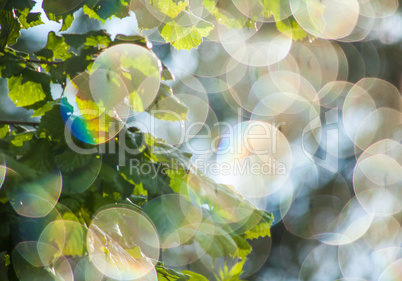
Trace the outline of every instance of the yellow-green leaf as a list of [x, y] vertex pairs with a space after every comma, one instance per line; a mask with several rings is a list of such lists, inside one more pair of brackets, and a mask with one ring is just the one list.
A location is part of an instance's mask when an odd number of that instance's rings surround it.
[[183, 0], [179, 1], [167, 0], [150, 0], [151, 5], [162, 13], [172, 18], [175, 18], [183, 11], [188, 7], [188, 1]]
[[194, 272], [185, 270], [186, 271], [182, 271], [182, 273], [183, 273], [190, 276], [190, 279], [187, 280], [192, 281], [208, 281], [208, 279], [202, 275]]
[[41, 84], [33, 81], [23, 81], [23, 76], [15, 77], [15, 76], [8, 79], [9, 96], [14, 103], [18, 106], [22, 107], [32, 105], [37, 102], [45, 99], [47, 94], [45, 94]]
[[9, 125], [0, 125], [0, 138], [4, 138], [5, 137], [9, 134], [10, 130], [10, 129]]
[[277, 21], [276, 24], [277, 29], [281, 32], [288, 36], [293, 38], [295, 40], [302, 40], [308, 36], [307, 32], [301, 28], [294, 18], [289, 18], [291, 19], [286, 19], [281, 21]]
[[64, 60], [68, 58], [72, 57], [72, 54], [67, 51], [70, 49], [70, 46], [66, 43], [64, 38], [60, 36], [57, 36], [53, 31], [48, 34], [48, 38], [47, 42], [46, 47], [35, 53], [39, 59], [50, 60], [54, 61], [56, 59], [62, 59]]
[[22, 11], [20, 11], [20, 15], [18, 17], [19, 21], [23, 27], [23, 28], [27, 29], [38, 25], [43, 24], [43, 23], [41, 19], [41, 13], [29, 13], [29, 9], [27, 8]]
[[202, 43], [203, 37], [207, 37], [214, 27], [213, 24], [200, 19], [196, 26], [183, 26], [179, 24], [175, 21], [168, 22], [162, 29], [161, 34], [164, 39], [172, 44], [175, 48], [179, 50], [184, 49], [189, 50], [196, 47]]

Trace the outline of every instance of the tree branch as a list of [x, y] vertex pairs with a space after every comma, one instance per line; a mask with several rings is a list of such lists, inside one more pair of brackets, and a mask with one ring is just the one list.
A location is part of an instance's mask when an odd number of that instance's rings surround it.
[[56, 65], [65, 63], [62, 61], [54, 62], [42, 61], [30, 59], [28, 59], [24, 61], [38, 64], [54, 64]]
[[39, 126], [40, 123], [38, 122], [20, 121], [16, 121], [4, 120], [0, 120], [0, 125], [20, 125], [35, 126]]

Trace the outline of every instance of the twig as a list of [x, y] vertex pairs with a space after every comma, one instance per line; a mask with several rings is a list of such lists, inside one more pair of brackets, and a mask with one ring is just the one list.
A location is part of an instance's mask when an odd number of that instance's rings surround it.
[[62, 64], [65, 62], [61, 61], [55, 62], [43, 61], [28, 59], [24, 61], [38, 64]]
[[41, 124], [38, 122], [20, 121], [14, 121], [4, 120], [0, 120], [0, 124], [13, 125], [21, 125], [34, 126], [38, 126]]

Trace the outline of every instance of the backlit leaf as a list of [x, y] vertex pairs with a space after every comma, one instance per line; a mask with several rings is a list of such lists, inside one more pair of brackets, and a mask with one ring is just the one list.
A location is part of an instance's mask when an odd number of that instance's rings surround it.
[[177, 1], [169, 0], [150, 0], [151, 5], [156, 9], [162, 13], [172, 18], [175, 18], [183, 11], [188, 7], [188, 1], [182, 0]]
[[190, 279], [187, 280], [191, 281], [210, 281], [207, 278], [202, 275], [191, 271], [185, 270], [181, 272], [183, 273], [190, 276]]
[[10, 133], [10, 129], [9, 125], [2, 124], [4, 125], [0, 125], [0, 137], [1, 139], [5, 137]]
[[64, 38], [55, 34], [55, 32], [51, 32], [48, 34], [48, 38], [47, 43], [45, 47], [39, 51], [35, 53], [38, 58], [41, 59], [46, 60], [50, 60], [54, 61], [56, 59], [66, 59], [72, 56], [68, 51], [71, 47], [66, 43]]
[[11, 77], [8, 81], [9, 92], [9, 96], [14, 103], [18, 106], [22, 107], [32, 105], [39, 101], [43, 101], [46, 97], [46, 95], [41, 84], [33, 81], [23, 81], [23, 76], [14, 76], [16, 77]]
[[295, 40], [301, 40], [305, 39], [308, 35], [306, 31], [302, 29], [293, 17], [291, 17], [291, 18], [276, 22], [276, 26], [278, 30], [279, 31], [290, 37], [291, 37]]
[[249, 230], [245, 232], [245, 238], [250, 240], [255, 239], [259, 239], [257, 238], [271, 236], [270, 228], [273, 221], [273, 215], [264, 211], [258, 211], [263, 213], [259, 222], [256, 226]]
[[27, 7], [25, 10], [20, 12], [18, 17], [19, 21], [23, 27], [24, 28], [26, 29], [32, 27], [42, 24], [43, 24], [43, 21], [41, 19], [41, 13], [29, 13], [29, 9]]
[[165, 42], [170, 42], [175, 48], [179, 50], [184, 49], [189, 50], [196, 47], [202, 43], [204, 37], [207, 37], [214, 27], [213, 24], [210, 23], [201, 19], [200, 19], [196, 26], [184, 26], [179, 24], [175, 21], [171, 21], [166, 23], [166, 25], [162, 28], [161, 33], [162, 37], [167, 41]]

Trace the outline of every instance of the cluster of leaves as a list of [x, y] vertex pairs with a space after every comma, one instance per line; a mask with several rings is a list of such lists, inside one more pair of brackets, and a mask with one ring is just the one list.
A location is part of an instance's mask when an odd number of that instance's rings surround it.
[[[246, 16], [234, 5], [232, 0], [204, 0], [192, 7], [187, 0], [143, 0], [139, 1], [121, 0], [75, 0], [71, 1], [55, 0], [43, 0], [43, 8], [48, 18], [53, 21], [62, 22], [61, 32], [67, 30], [71, 25], [74, 19], [74, 13], [80, 9], [91, 18], [104, 22], [112, 17], [124, 18], [130, 15], [130, 10], [135, 12], [140, 30], [152, 30], [157, 29], [165, 41], [172, 44], [176, 49], [190, 49], [198, 46], [216, 27], [216, 23], [223, 24], [230, 28], [247, 28], [256, 29], [258, 20], [268, 18], [276, 22], [278, 30], [298, 40], [305, 38], [307, 34], [291, 16], [285, 19], [281, 15], [280, 0], [264, 0], [256, 1], [256, 6], [254, 14]], [[0, 47], [11, 45], [16, 42], [21, 28], [27, 28], [42, 24], [39, 13], [30, 13], [35, 2], [31, 0], [23, 0], [9, 1], [3, 0], [5, 6], [1, 13], [2, 39]]]
[[[141, 133], [136, 128], [129, 128], [124, 132], [125, 146], [131, 150], [138, 150], [142, 153], [133, 156], [125, 151], [119, 151], [122, 147], [118, 144], [116, 153], [104, 152], [100, 154], [102, 163], [100, 171], [88, 168], [91, 163], [99, 161], [99, 154], [85, 155], [74, 152], [67, 145], [63, 136], [64, 124], [60, 115], [60, 106], [56, 105], [44, 115], [38, 129], [22, 133], [10, 132], [0, 141], [0, 147], [4, 154], [7, 167], [22, 175], [42, 175], [53, 170], [56, 164], [61, 171], [63, 178], [63, 189], [57, 208], [63, 218], [71, 219], [81, 223], [87, 227], [90, 223], [93, 216], [102, 207], [118, 203], [131, 205], [138, 209], [154, 198], [181, 191], [187, 182], [191, 156], [178, 150], [172, 151], [172, 147], [155, 139], [151, 136]], [[204, 222], [213, 215], [218, 217], [221, 207], [219, 203], [222, 199], [230, 203], [232, 208], [237, 207], [252, 213], [246, 222], [231, 223], [231, 218], [223, 214], [219, 226], [222, 230], [213, 239], [213, 245], [209, 242], [205, 243], [201, 240], [190, 241], [187, 243], [199, 243], [212, 258], [236, 256], [244, 260], [251, 250], [247, 240], [269, 235], [272, 216], [255, 208], [225, 186], [214, 183], [201, 175], [196, 175], [212, 187], [203, 199], [211, 207], [204, 211]], [[29, 219], [19, 216], [13, 211], [5, 192], [9, 188], [7, 179], [0, 193], [1, 200], [0, 211], [5, 219], [2, 224], [0, 251], [11, 253], [15, 244], [26, 239], [26, 234], [16, 230], [25, 224], [31, 225], [35, 219]], [[160, 280], [191, 280], [192, 272], [183, 274], [159, 265], [157, 269]], [[142, 164], [155, 165], [154, 173], [140, 174], [137, 169], [130, 170], [130, 163], [134, 160]], [[82, 256], [86, 254], [81, 244], [77, 243], [62, 251], [65, 256]], [[164, 228], [169, 222], [162, 211], [156, 215], [161, 221], [154, 221], [161, 236]], [[83, 184], [88, 178], [95, 179], [89, 188], [80, 194], [73, 188]], [[75, 140], [82, 149], [101, 148], [98, 146], [90, 146]], [[125, 163], [120, 163], [119, 157], [125, 153]], [[176, 162], [178, 167], [168, 167]], [[117, 144], [124, 141], [116, 139]], [[33, 241], [39, 237], [31, 237]], [[235, 273], [240, 275], [241, 270]], [[204, 278], [195, 280], [208, 280]]]
[[[191, 155], [181, 152], [148, 134], [143, 133], [134, 128], [123, 128], [122, 138], [112, 139], [118, 150], [112, 153], [106, 148], [114, 145], [97, 146], [89, 145], [74, 139], [76, 146], [87, 149], [96, 149], [98, 153], [90, 155], [83, 155], [70, 150], [64, 135], [65, 126], [60, 113], [61, 100], [54, 97], [51, 90], [52, 84], [59, 84], [64, 88], [69, 80], [90, 69], [96, 57], [104, 50], [112, 46], [123, 43], [136, 44], [150, 49], [152, 45], [142, 36], [117, 35], [114, 39], [102, 29], [82, 34], [63, 34], [49, 33], [46, 47], [31, 55], [14, 50], [11, 46], [17, 42], [21, 30], [42, 24], [40, 13], [31, 12], [35, 2], [31, 0], [0, 0], [0, 77], [8, 79], [9, 97], [17, 106], [33, 111], [33, 117], [41, 117], [41, 121], [31, 126], [12, 124], [0, 124], [0, 147], [8, 167], [19, 174], [37, 177], [58, 167], [63, 175], [63, 189], [59, 201], [59, 212], [69, 214], [77, 221], [88, 227], [94, 214], [103, 206], [119, 203], [128, 204], [140, 209], [154, 198], [172, 193], [182, 193], [188, 183], [188, 176], [191, 169]], [[214, 27], [210, 22], [196, 17], [191, 11], [187, 1], [159, 0], [142, 1], [116, 0], [43, 0], [43, 8], [49, 20], [62, 21], [62, 31], [68, 30], [74, 19], [74, 12], [81, 8], [89, 17], [104, 21], [113, 16], [123, 18], [129, 15], [130, 10], [134, 10], [141, 30], [157, 28], [164, 39], [178, 49], [188, 49], [198, 46]], [[204, 245], [207, 253], [214, 258], [227, 257], [238, 257], [241, 261], [231, 269], [225, 267], [215, 279], [222, 280], [238, 280], [245, 260], [251, 249], [247, 240], [270, 235], [271, 215], [257, 209], [228, 187], [217, 184], [195, 171], [191, 172], [199, 180], [207, 183], [208, 189], [204, 193], [201, 205], [208, 205], [203, 214], [205, 222], [212, 216], [218, 218], [218, 226], [222, 231], [214, 237], [212, 245]], [[0, 190], [0, 214], [4, 219], [1, 225], [0, 251], [9, 255], [16, 244], [26, 238], [19, 227], [24, 224], [31, 225], [34, 220], [17, 216], [6, 196], [5, 187]], [[203, 5], [210, 16], [232, 28], [254, 28], [255, 21], [237, 12], [231, 1], [217, 1], [204, 0]], [[158, 280], [208, 280], [201, 275], [191, 272], [177, 272], [157, 264]], [[234, 223], [230, 215], [222, 211], [221, 201], [230, 202], [232, 208], [238, 207], [250, 214], [246, 220]], [[187, 115], [187, 108], [174, 98], [171, 88], [162, 82], [155, 103], [169, 96], [176, 102], [182, 116]], [[132, 160], [155, 166], [155, 173], [141, 174], [128, 168]], [[284, 32], [298, 29], [293, 19], [277, 22], [278, 29]], [[86, 178], [95, 178], [89, 188], [80, 193], [74, 193], [74, 186]], [[275, 7], [277, 0], [260, 2], [266, 14], [280, 13]], [[64, 254], [70, 256], [81, 256], [87, 254], [77, 245]], [[122, 141], [128, 148], [142, 151], [135, 155], [120, 150]], [[88, 165], [101, 160], [100, 172], [88, 169]], [[172, 79], [170, 72], [163, 65], [162, 80]], [[7, 264], [9, 279], [15, 279], [12, 262]], [[196, 22], [196, 25], [182, 25], [182, 21]], [[160, 115], [156, 118], [167, 120], [169, 115]], [[177, 163], [179, 167], [166, 168], [173, 163]], [[199, 243], [203, 248], [203, 241], [189, 241]], [[125, 163], [119, 160], [124, 154]], [[235, 17], [227, 16], [227, 10]], [[306, 34], [298, 34], [301, 39]]]

